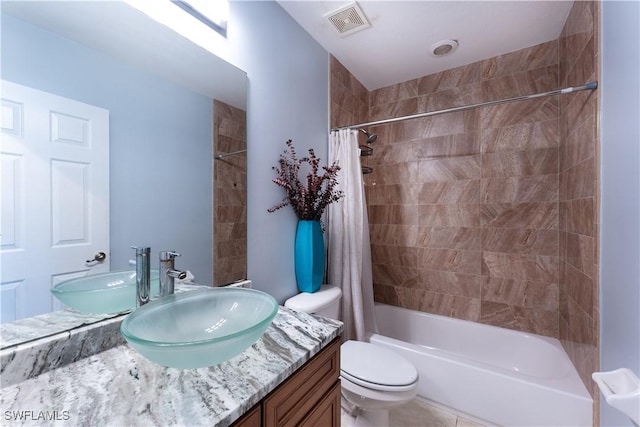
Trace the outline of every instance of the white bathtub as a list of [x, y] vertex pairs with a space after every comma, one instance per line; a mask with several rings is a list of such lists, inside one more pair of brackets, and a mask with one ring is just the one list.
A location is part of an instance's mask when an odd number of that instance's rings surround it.
[[458, 412], [489, 424], [505, 426], [592, 426], [592, 399], [558, 340], [537, 335], [380, 304], [376, 304], [375, 311], [379, 334], [370, 334], [370, 342], [392, 349], [413, 363], [419, 372], [419, 396], [441, 404]]

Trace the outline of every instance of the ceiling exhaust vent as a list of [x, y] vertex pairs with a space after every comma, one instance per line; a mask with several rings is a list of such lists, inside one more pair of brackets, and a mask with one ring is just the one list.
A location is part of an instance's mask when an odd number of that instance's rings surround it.
[[340, 37], [344, 37], [370, 27], [370, 24], [359, 6], [356, 2], [354, 2], [324, 16], [332, 23], [332, 24], [337, 31]]

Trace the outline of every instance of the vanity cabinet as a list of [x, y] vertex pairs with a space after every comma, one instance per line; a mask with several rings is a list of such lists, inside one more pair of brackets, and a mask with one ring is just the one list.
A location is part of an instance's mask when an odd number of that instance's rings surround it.
[[260, 402], [233, 424], [234, 427], [273, 427], [298, 426], [340, 427], [340, 400], [341, 394], [339, 378], [340, 346], [341, 340], [339, 336], [269, 394]]
[[261, 419], [261, 410], [262, 402], [256, 404], [253, 408], [248, 411], [232, 424], [232, 427], [260, 427], [262, 424]]

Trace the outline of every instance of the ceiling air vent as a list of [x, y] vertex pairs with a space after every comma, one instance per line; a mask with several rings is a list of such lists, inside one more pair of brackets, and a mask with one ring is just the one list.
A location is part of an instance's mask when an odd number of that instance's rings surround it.
[[345, 37], [352, 34], [367, 28], [370, 27], [370, 24], [362, 11], [356, 2], [354, 2], [324, 16], [332, 23], [332, 24], [337, 31], [340, 37]]

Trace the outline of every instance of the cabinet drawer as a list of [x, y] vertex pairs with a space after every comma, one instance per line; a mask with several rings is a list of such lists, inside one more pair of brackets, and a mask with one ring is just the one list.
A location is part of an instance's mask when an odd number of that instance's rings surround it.
[[327, 393], [338, 383], [340, 355], [340, 338], [337, 338], [330, 344], [270, 394], [264, 401], [264, 422], [266, 427], [292, 426], [297, 425], [317, 406]]

